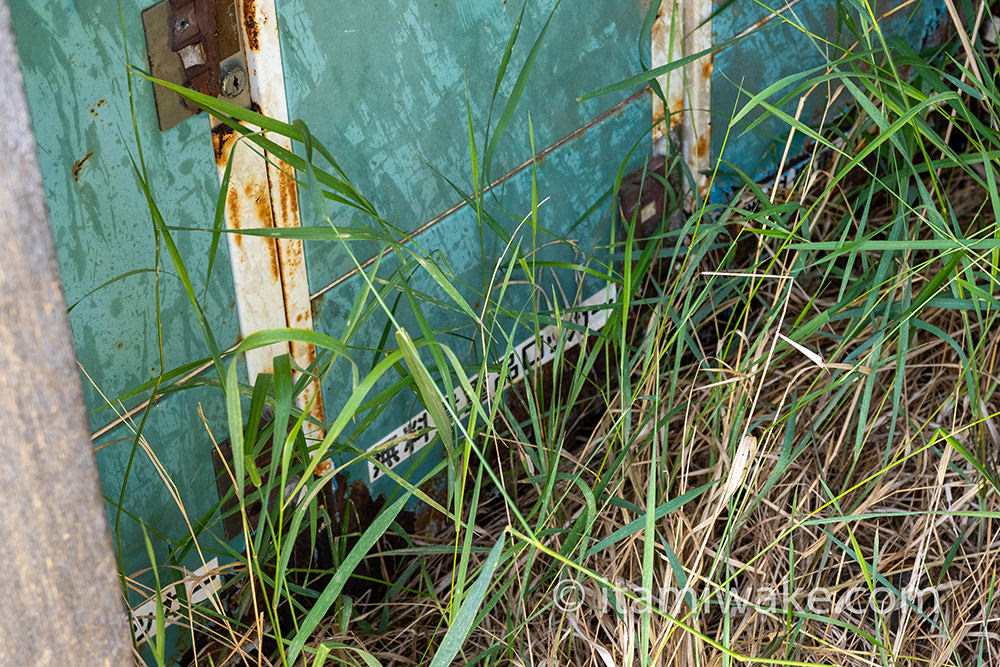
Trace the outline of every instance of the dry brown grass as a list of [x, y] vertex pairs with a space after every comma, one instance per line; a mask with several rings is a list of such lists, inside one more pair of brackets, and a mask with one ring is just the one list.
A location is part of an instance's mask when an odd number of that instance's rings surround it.
[[[656, 521], [651, 627], [653, 665], [725, 665], [721, 645], [765, 664], [782, 658], [803, 664], [866, 665], [891, 664], [934, 665], [995, 664], [1000, 658], [1000, 615], [996, 603], [1000, 550], [1000, 496], [938, 431], [995, 463], [1000, 447], [994, 416], [1000, 412], [997, 371], [1000, 329], [986, 327], [965, 311], [927, 306], [919, 318], [954, 339], [979, 367], [972, 369], [983, 404], [970, 407], [967, 363], [947, 341], [922, 329], [912, 329], [909, 341], [891, 339], [876, 370], [845, 359], [852, 349], [844, 337], [860, 345], [872, 335], [871, 329], [847, 330], [847, 320], [834, 321], [798, 344], [821, 358], [822, 366], [795, 348], [772, 354], [775, 324], [753, 313], [699, 359], [682, 366], [674, 388], [684, 409], [630, 441], [629, 465], [620, 465], [610, 486], [617, 496], [644, 510], [653, 450], [665, 437], [669, 455], [656, 465], [670, 485], [660, 503], [718, 479], [708, 492]], [[644, 534], [641, 530], [577, 563], [617, 588], [618, 596], [594, 580], [537, 551], [525, 550], [500, 580], [513, 583], [469, 637], [463, 654], [474, 657], [502, 645], [487, 663], [538, 665], [637, 665], [642, 590]], [[342, 636], [330, 629], [315, 639], [362, 647], [385, 664], [420, 664], [446, 633], [454, 554], [443, 553], [425, 558], [413, 595], [401, 590], [384, 609], [372, 608], [364, 617], [373, 626], [385, 612], [391, 621], [383, 633]], [[593, 480], [606, 452], [624, 446], [612, 428], [619, 415], [613, 408], [576, 431], [560, 462], [568, 475]], [[814, 274], [781, 291], [782, 280], [761, 280], [756, 303], [775, 303], [790, 323], [808, 309], [833, 309], [837, 291]], [[605, 539], [642, 514], [606, 504], [589, 533], [589, 545]], [[501, 535], [511, 520], [501, 500], [481, 507], [475, 520], [483, 535]], [[952, 186], [957, 209], [981, 213], [982, 191], [970, 178], [955, 173]], [[567, 487], [559, 510], [564, 529], [586, 509], [586, 497]], [[855, 435], [865, 382], [874, 373], [874, 399], [864, 423], [862, 446], [854, 460]], [[851, 207], [835, 195], [824, 208], [819, 224], [834, 228]], [[633, 395], [669, 392], [672, 378], [634, 373], [644, 383]], [[915, 272], [912, 290], [924, 283], [920, 271], [934, 262], [916, 253], [907, 260]], [[524, 483], [517, 496], [524, 512], [538, 499], [537, 485]], [[651, 402], [626, 398], [639, 431]], [[557, 529], [546, 537], [545, 546], [558, 551], [567, 534]], [[553, 564], [578, 583], [572, 590], [547, 571]], [[727, 591], [759, 604], [756, 608], [732, 600], [728, 610], [720, 603]], [[682, 600], [670, 590], [682, 588], [677, 571], [686, 578], [693, 597]], [[654, 322], [648, 329], [666, 347], [666, 328]], [[892, 405], [893, 385], [901, 381], [903, 401]], [[788, 427], [789, 409], [800, 400], [794, 424]], [[899, 599], [916, 586], [912, 607]], [[455, 536], [445, 534], [435, 543], [455, 545]], [[873, 210], [869, 224], [892, 215]], [[739, 421], [726, 418], [736, 410], [745, 413]], [[697, 633], [679, 627], [671, 617], [681, 620]], [[786, 590], [796, 593], [790, 612]], [[567, 604], [566, 591], [582, 596]]]

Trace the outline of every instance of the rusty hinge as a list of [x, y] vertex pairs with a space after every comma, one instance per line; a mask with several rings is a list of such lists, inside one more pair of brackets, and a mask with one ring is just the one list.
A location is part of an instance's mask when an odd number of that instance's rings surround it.
[[[236, 0], [164, 0], [142, 12], [150, 71], [153, 76], [249, 108], [251, 99], [246, 59], [241, 42]], [[182, 97], [163, 87], [154, 85], [154, 94], [160, 129], [165, 131], [200, 111]]]

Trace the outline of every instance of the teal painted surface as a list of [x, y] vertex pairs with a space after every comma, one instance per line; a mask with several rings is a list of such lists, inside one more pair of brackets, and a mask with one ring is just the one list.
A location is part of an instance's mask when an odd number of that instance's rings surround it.
[[[278, 3], [279, 29], [295, 39], [281, 39], [290, 118], [302, 118], [331, 150], [357, 186], [374, 203], [383, 218], [407, 232], [416, 229], [461, 200], [446, 181], [432, 172], [430, 165], [465, 189], [472, 189], [467, 135], [466, 84], [477, 134], [486, 128], [496, 75], [507, 42], [521, 9], [521, 2], [492, 0], [445, 2], [399, 0], [374, 6], [342, 0], [293, 0]], [[574, 98], [638, 70], [639, 34], [646, 0], [612, 2], [576, 0], [560, 4], [548, 29], [521, 104], [495, 157], [491, 178], [498, 178], [530, 157], [526, 118], [530, 111], [539, 150], [564, 137], [622, 100], [624, 93], [580, 103]], [[521, 67], [555, 3], [551, 0], [529, 0], [506, 78], [501, 85], [493, 118], [495, 124]], [[310, 283], [315, 291], [344, 274], [344, 255], [332, 244], [306, 249]], [[376, 246], [357, 251], [363, 260], [376, 253]], [[339, 209], [336, 220], [345, 224], [351, 212]], [[649, 44], [640, 45], [648, 62]]]
[[[101, 390], [111, 398], [151, 379], [161, 371], [157, 338], [154, 282], [155, 238], [145, 199], [132, 168], [139, 151], [133, 139], [117, 6], [96, 0], [17, 3], [12, 7], [48, 203], [68, 302], [78, 358]], [[291, 116], [301, 117], [333, 148], [359, 186], [400, 229], [413, 230], [460, 199], [428, 163], [469, 188], [465, 91], [468, 84], [476, 131], [481, 141], [498, 61], [519, 10], [497, 3], [438, 9], [428, 2], [377, 16], [344, 3], [342, 19], [331, 24], [328, 7], [304, 1], [280, 3]], [[226, 437], [220, 392], [207, 388], [168, 395], [153, 407], [143, 432], [151, 450], [135, 447], [130, 429], [120, 425], [94, 442], [109, 514], [126, 573], [148, 566], [138, 518], [146, 522], [160, 556], [173, 550], [188, 534], [186, 519], [196, 522], [217, 503], [209, 441], [197, 410], [199, 403], [218, 440]], [[526, 114], [531, 113], [539, 151], [620, 102], [622, 95], [579, 104], [574, 97], [629, 73], [636, 65], [642, 0], [631, 0], [582, 15], [568, 4], [559, 10], [541, 49], [525, 95], [495, 158], [492, 179], [530, 157]], [[644, 97], [546, 157], [539, 166], [542, 224], [579, 241], [585, 252], [553, 247], [539, 257], [581, 260], [609, 241], [608, 199], [583, 221], [580, 216], [609, 191], [621, 159], [648, 127], [648, 105]], [[168, 225], [205, 228], [211, 224], [218, 188], [207, 118], [197, 117], [166, 133], [158, 132], [150, 87], [137, 82], [135, 98], [143, 149], [156, 201]], [[193, 312], [165, 252], [161, 258], [160, 288], [164, 365], [168, 369], [208, 355]], [[483, 289], [483, 259], [470, 209], [462, 209], [420, 237], [456, 270], [471, 303]], [[220, 345], [229, 345], [238, 335], [226, 246], [222, 243], [203, 305]], [[492, 211], [510, 230], [529, 209], [531, 170], [521, 172], [491, 195]], [[493, 117], [494, 123], [553, 2], [530, 5]], [[204, 287], [209, 235], [174, 231], [174, 237], [198, 289]], [[349, 282], [317, 304], [317, 329], [337, 334], [355, 285]], [[313, 290], [342, 274], [346, 266], [336, 252], [313, 244], [308, 250]], [[146, 61], [140, 16], [144, 3], [123, 2], [126, 35], [134, 64]], [[418, 408], [413, 398], [399, 402], [376, 420], [357, 444], [366, 446]], [[95, 430], [113, 419], [96, 390], [84, 379], [87, 406]], [[323, 391], [332, 415], [344, 400], [343, 386], [332, 373]], [[178, 486], [183, 514], [149, 459], [153, 454]], [[455, 329], [458, 320], [446, 311], [427, 307], [433, 329]], [[525, 288], [510, 291], [504, 306], [519, 310], [534, 308]], [[491, 264], [501, 251], [498, 239], [486, 236], [486, 260]], [[454, 349], [467, 352], [466, 331], [449, 333]], [[571, 294], [575, 277], [561, 270], [557, 281]], [[602, 286], [592, 279], [582, 288], [584, 298]], [[433, 296], [433, 287], [417, 279], [412, 286]], [[401, 315], [405, 327], [416, 332], [413, 318]], [[139, 271], [92, 293], [102, 283]], [[197, 564], [190, 554], [179, 561], [190, 567]], [[116, 505], [127, 478], [121, 513]], [[371, 343], [371, 328], [357, 337]], [[370, 81], [361, 69], [379, 74]]]
[[[201, 403], [207, 421], [217, 440], [227, 438], [225, 411], [217, 388], [205, 387], [186, 391], [175, 400], [164, 400], [153, 407], [144, 430], [149, 449], [139, 445], [133, 454], [134, 432], [122, 424], [95, 441], [96, 452], [113, 540], [126, 572], [137, 572], [150, 566], [138, 518], [146, 524], [158, 556], [163, 562], [191, 535], [184, 515], [194, 526], [218, 504], [214, 468], [210, 455], [212, 444], [197, 412], [197, 405]], [[199, 544], [209, 560], [224, 544], [212, 535], [223, 535], [221, 526], [213, 521], [211, 530], [199, 534]], [[169, 474], [175, 486], [183, 508], [178, 505], [153, 463], [153, 456]], [[175, 562], [192, 569], [202, 564], [194, 552], [188, 551], [184, 557]], [[118, 504], [123, 482], [125, 486], [125, 500], [119, 517]]]
[[[629, 159], [627, 170], [639, 166], [647, 153], [643, 142], [649, 115], [648, 99], [642, 96], [572, 141], [551, 152], [537, 167], [538, 199], [550, 198], [539, 209], [539, 226], [574, 242], [551, 244], [534, 254], [538, 261], [564, 262], [584, 265], [601, 275], [615, 272], [608, 251], [614, 234], [610, 192], [620, 165], [633, 143], [643, 144]], [[486, 230], [485, 257], [480, 245], [479, 225], [474, 208], [463, 207], [414, 239], [417, 244], [432, 251], [437, 261], [455, 271], [454, 285], [469, 304], [478, 310], [485, 294], [483, 266], [494, 283], [493, 270], [505, 249], [503, 240]], [[509, 312], [529, 314], [537, 308], [532, 297], [542, 298], [537, 307], [544, 318], [557, 304], [560, 309], [591, 296], [605, 286], [605, 282], [591, 275], [580, 284], [581, 273], [563, 268], [538, 270], [540, 291], [535, 292], [525, 284], [525, 274], [516, 268], [513, 280], [500, 305]], [[444, 305], [453, 303], [425, 272], [416, 271], [409, 287], [426, 298], [418, 299], [418, 308], [436, 333], [435, 340], [450, 347], [473, 373], [482, 359], [477, 346], [469, 343], [478, 336], [468, 317]], [[526, 256], [532, 251], [532, 229], [518, 224], [531, 210], [531, 172], [529, 168], [507, 181], [497, 199], [486, 206]], [[363, 451], [424, 408], [412, 390], [405, 388], [394, 402], [362, 430], [348, 431], [344, 439]], [[314, 322], [317, 329], [339, 336], [347, 319], [355, 296], [363, 285], [356, 275], [314, 301]], [[354, 360], [364, 372], [370, 369], [373, 352], [370, 348], [381, 337], [387, 318], [378, 313], [348, 342], [357, 347]], [[350, 376], [347, 362], [340, 359], [323, 385], [328, 420], [333, 420], [346, 399], [344, 378]], [[500, 317], [488, 363], [497, 363], [510, 338], [516, 346], [533, 332], [524, 326], [514, 329], [511, 317]], [[413, 310], [403, 294], [395, 314], [398, 322], [416, 338], [421, 333]], [[401, 265], [391, 256], [379, 266], [378, 277], [391, 281]], [[441, 457], [440, 450], [427, 452], [424, 465], [417, 466], [408, 477], [426, 472]], [[374, 387], [372, 394], [388, 389], [401, 378], [392, 372]], [[368, 480], [366, 466], [357, 465], [348, 472], [351, 480]], [[535, 248], [550, 244], [556, 237], [539, 230]], [[384, 476], [374, 491], [389, 491], [395, 484]], [[401, 292], [393, 289], [386, 297], [391, 304]], [[396, 472], [405, 474], [408, 464], [404, 463]], [[429, 354], [424, 360], [433, 367]]]
[[[278, 4], [280, 30], [296, 39], [282, 39], [289, 116], [306, 120], [314, 134], [327, 145], [359, 190], [375, 205], [383, 218], [403, 232], [416, 230], [462, 200], [445, 178], [466, 191], [473, 189], [468, 142], [468, 103], [482, 161], [484, 129], [496, 123], [520, 70], [554, 6], [553, 0], [528, 1], [506, 76], [501, 83], [491, 120], [490, 104], [504, 49], [521, 11], [521, 2], [392, 2], [378, 10], [354, 3], [295, 0]], [[648, 63], [649, 45], [638, 37], [647, 3], [642, 0], [621, 2], [565, 2], [557, 8], [541, 44], [527, 87], [493, 162], [487, 181], [499, 178], [531, 157], [528, 127], [529, 113], [538, 152], [581, 128], [626, 98], [624, 92], [580, 103], [576, 97], [637, 71], [640, 51]], [[541, 209], [541, 224], [559, 236], [577, 239], [584, 249], [575, 259], [583, 265], [589, 252], [606, 262], [610, 232], [609, 199], [584, 221], [579, 218], [612, 187], [620, 161], [650, 126], [649, 100], [644, 96], [549, 155], [538, 167], [539, 198], [552, 197]], [[466, 206], [414, 238], [456, 275], [455, 285], [473, 308], [481, 305], [486, 280], [502, 250], [501, 239], [487, 232], [481, 242], [475, 212]], [[419, 307], [438, 337], [470, 365], [480, 362], [469, 346], [474, 333], [466, 316], [424, 300]], [[413, 392], [406, 388], [384, 412], [345, 435], [352, 445], [365, 450], [423, 408]], [[530, 210], [531, 170], [524, 170], [486, 197], [492, 213], [510, 233]], [[314, 304], [316, 329], [339, 337], [362, 281], [356, 276], [319, 297]], [[315, 292], [345, 274], [352, 266], [339, 243], [306, 243], [310, 287]], [[355, 359], [364, 373], [369, 367], [387, 318], [377, 314], [350, 342], [358, 347]], [[347, 362], [339, 360], [323, 386], [328, 420], [333, 420], [346, 399]], [[502, 306], [516, 312], [534, 309], [528, 289], [518, 286], [507, 293]], [[413, 290], [446, 303], [443, 291], [420, 270], [410, 282]], [[550, 294], [557, 280], [571, 299], [576, 290], [571, 271], [544, 275], [541, 289]], [[398, 322], [417, 338], [420, 330], [404, 295], [396, 312]], [[362, 261], [382, 250], [372, 243], [355, 243], [350, 250]], [[573, 250], [554, 246], [538, 255], [550, 259], [573, 260]], [[390, 280], [400, 264], [390, 256], [379, 267], [379, 277]], [[333, 209], [336, 224], [355, 224], [348, 209]], [[367, 468], [361, 464], [351, 471], [351, 479], [367, 481]], [[400, 376], [384, 377], [372, 393], [388, 389]], [[584, 286], [581, 299], [604, 286], [593, 279]], [[311, 206], [305, 205], [303, 224], [316, 224]], [[633, 165], [649, 152], [645, 145], [634, 155]], [[526, 329], [512, 334], [516, 343], [528, 335]], [[430, 452], [426, 462], [440, 461], [440, 452]], [[538, 245], [554, 239], [542, 233]], [[524, 229], [517, 240], [525, 246]], [[392, 487], [383, 482], [376, 491]]]
[[[70, 314], [78, 360], [109, 399], [156, 377], [162, 369], [157, 339], [154, 276], [150, 272], [135, 274], [86, 296], [92, 290], [124, 273], [155, 268], [155, 239], [146, 200], [133, 171], [132, 159], [138, 159], [130, 111], [117, 3], [100, 0], [10, 3], [67, 303], [77, 304]], [[150, 86], [137, 84], [135, 92], [141, 139], [156, 201], [167, 225], [208, 228], [213, 220], [218, 183], [207, 117], [198, 117], [163, 135], [158, 130]], [[210, 458], [211, 444], [197, 410], [200, 402], [215, 433], [226, 438], [220, 391], [204, 389], [167, 396], [153, 409], [143, 434], [177, 485], [192, 521], [218, 501]], [[167, 370], [209, 355], [193, 311], [164, 248], [161, 255], [160, 292], [164, 364]], [[141, 450], [136, 454], [125, 494], [124, 510], [146, 520], [160, 554], [169, 547], [154, 536], [177, 541], [188, 529], [164, 485]], [[220, 346], [235, 342], [238, 329], [226, 242], [221, 244], [204, 306]], [[133, 445], [131, 432], [120, 426], [95, 441], [104, 495], [117, 503]], [[204, 286], [210, 235], [177, 231], [173, 235], [200, 294]], [[138, 522], [126, 514], [119, 525], [124, 567], [129, 573], [149, 566]], [[146, 62], [140, 12], [146, 3], [123, 0], [122, 7], [132, 62]], [[115, 417], [104, 401], [84, 376], [85, 399], [95, 430]], [[116, 508], [107, 505], [113, 527]]]
[[[760, 111], [752, 112], [726, 134], [733, 112], [751, 97], [779, 79], [825, 63], [823, 38], [845, 48], [859, 40], [844, 21], [851, 20], [856, 24], [860, 4], [845, 0], [804, 0], [785, 13], [787, 20], [773, 18], [742, 40], [715, 55], [711, 94], [713, 118], [711, 141], [713, 166], [718, 159], [723, 142], [727, 141], [722, 159], [759, 181], [769, 179], [777, 171], [789, 128], [786, 122], [773, 117], [766, 118], [747, 134], [741, 133], [764, 114]], [[934, 44], [940, 20], [946, 19], [942, 0], [921, 0], [879, 22], [887, 41], [902, 39], [911, 48], [918, 50]], [[719, 44], [748, 29], [771, 12], [757, 3], [715, 0], [717, 13], [712, 22], [713, 43]], [[805, 105], [802, 120], [811, 126], [819, 123], [826, 100], [825, 91], [817, 90]], [[714, 193], [718, 196], [743, 183], [732, 167], [722, 164]], [[873, 4], [876, 17], [899, 4], [892, 0], [882, 0]], [[803, 138], [800, 134], [791, 146], [790, 158], [802, 154]], [[794, 115], [798, 98], [782, 107], [785, 112]], [[879, 46], [877, 36], [872, 35], [872, 46]], [[836, 108], [826, 121], [836, 118]]]
[[[89, 291], [129, 271], [155, 268], [155, 240], [146, 201], [133, 171], [132, 159], [138, 160], [129, 107], [122, 40], [117, 5], [100, 0], [81, 0], [74, 2], [15, 2], [11, 7], [67, 302], [71, 305], [82, 299], [70, 315], [80, 362], [110, 398], [154, 377], [161, 370], [157, 343], [153, 273], [132, 275], [84, 298]], [[153, 195], [168, 226], [210, 227], [218, 188], [207, 116], [195, 118], [174, 131], [162, 134], [158, 131], [150, 86], [135, 85], [136, 104], [144, 154], [152, 181]], [[164, 362], [167, 369], [208, 354], [192, 310], [164, 250], [161, 265]], [[221, 345], [235, 340], [238, 326], [232, 303], [232, 286], [226, 246], [222, 243], [205, 307]], [[175, 239], [198, 288], [204, 285], [210, 235], [174, 232]], [[132, 61], [141, 64], [146, 62], [140, 12], [145, 3], [122, 2]], [[87, 381], [83, 381], [88, 409], [99, 407], [103, 401]], [[109, 421], [107, 412], [92, 417], [94, 429]]]
[[[290, 117], [301, 117], [331, 149], [359, 188], [400, 231], [414, 231], [460, 200], [444, 177], [471, 189], [467, 136], [466, 90], [480, 149], [499, 61], [521, 6], [496, 2], [400, 2], [376, 12], [355, 3], [291, 0], [278, 3]], [[67, 299], [74, 307], [71, 316], [79, 360], [104, 392], [113, 397], [156, 376], [160, 369], [153, 274], [139, 272], [87, 296], [90, 290], [129, 271], [152, 269], [155, 258], [154, 232], [130, 160], [139, 156], [132, 135], [117, 6], [98, 0], [11, 3]], [[524, 96], [496, 156], [489, 176], [497, 178], [530, 157], [527, 121], [530, 112], [538, 151], [580, 128], [622, 100], [626, 92], [579, 103], [575, 97], [638, 71], [644, 1], [560, 5], [542, 45]], [[641, 142], [649, 123], [648, 100], [643, 96], [545, 157], [538, 167], [542, 226], [579, 241], [583, 252], [559, 245], [544, 250], [545, 258], [585, 262], [588, 253], [604, 258], [610, 236], [609, 199], [582, 218], [606, 194], [628, 149], [641, 143], [629, 166], [636, 166], [647, 150]], [[197, 117], [162, 135], [157, 129], [150, 86], [135, 86], [140, 132], [157, 202], [169, 225], [206, 228], [212, 220], [218, 186], [206, 117]], [[152, 412], [144, 435], [180, 484], [190, 515], [200, 515], [216, 502], [207, 438], [196, 408], [200, 401], [216, 434], [224, 434], [219, 392], [206, 389], [167, 396]], [[739, 82], [750, 92], [822, 58], [804, 33], [777, 19], [745, 41], [716, 54], [713, 78], [714, 148], [718, 150]], [[473, 210], [462, 208], [416, 238], [457, 275], [457, 288], [474, 305], [481, 301], [487, 274], [503, 248], [500, 239], [487, 233], [482, 247]], [[166, 256], [162, 257], [160, 296], [166, 369], [207, 356], [196, 319]], [[173, 502], [141, 451], [130, 474], [124, 509], [147, 518], [154, 531], [176, 541], [186, 530]], [[772, 120], [745, 137], [731, 139], [724, 157], [759, 178], [771, 172], [788, 128]], [[226, 346], [237, 338], [237, 326], [226, 245], [222, 243], [204, 304], [219, 343]], [[554, 1], [529, 2], [518, 41], [492, 117], [494, 124]], [[490, 210], [510, 232], [530, 208], [530, 171], [525, 169], [488, 197]], [[100, 439], [98, 457], [107, 496], [117, 498], [131, 449], [129, 433], [121, 426]], [[467, 318], [425, 300], [420, 307], [441, 339], [474, 365]], [[316, 329], [339, 336], [360, 281], [354, 277], [315, 301]], [[886, 23], [886, 34], [901, 35], [911, 44], [924, 44], [941, 14], [940, 2], [924, 1]], [[350, 268], [338, 243], [308, 243], [310, 287], [317, 291]], [[351, 439], [364, 449], [421, 408], [414, 394], [408, 392]], [[722, 41], [768, 13], [756, 3], [717, 3], [713, 40]], [[796, 5], [795, 19], [824, 37], [837, 38], [837, 2], [806, 0]], [[173, 233], [199, 289], [205, 276], [209, 235]], [[145, 1], [122, 3], [133, 63], [145, 62], [140, 16]], [[127, 518], [120, 526], [127, 570], [144, 566], [136, 521]], [[368, 363], [385, 321], [375, 317], [354, 339], [359, 364]], [[345, 399], [342, 367], [336, 366], [323, 387], [328, 416], [334, 417]], [[83, 380], [92, 427], [100, 427], [112, 417], [92, 384]], [[525, 287], [508, 292], [503, 306], [517, 312], [536, 307]], [[557, 283], [572, 295], [575, 277], [564, 269], [542, 281], [547, 295]], [[398, 309], [400, 323], [417, 336], [418, 327], [405, 298]], [[411, 286], [431, 299], [443, 296], [421, 273]], [[356, 256], [364, 260], [380, 248], [359, 243]], [[378, 275], [389, 277], [400, 265], [389, 257]], [[580, 290], [584, 298], [601, 286], [593, 279]], [[349, 211], [335, 210], [337, 222], [348, 222]], [[304, 224], [317, 223], [307, 204]], [[396, 378], [386, 378], [376, 390], [386, 389]], [[510, 332], [516, 342], [529, 332]], [[795, 58], [761, 55], [795, 53]]]
[[[131, 162], [139, 157], [133, 137], [117, 6], [100, 0], [54, 1], [12, 4], [48, 204], [68, 303], [78, 359], [103, 392], [112, 397], [154, 378], [160, 371], [153, 273], [156, 236]], [[343, 3], [343, 17], [331, 23], [327, 6], [309, 0], [279, 3], [291, 116], [305, 118], [387, 219], [411, 231], [456, 203], [460, 198], [429, 165], [470, 188], [465, 100], [467, 81], [477, 136], [481, 142], [498, 61], [519, 8], [481, 2], [440, 9], [429, 3], [400, 4], [400, 11], [373, 15], [370, 9]], [[209, 439], [197, 407], [219, 441], [227, 436], [221, 392], [211, 386], [169, 395], [153, 406], [143, 432], [150, 449], [135, 444], [132, 430], [120, 425], [94, 441], [114, 541], [125, 573], [135, 573], [149, 567], [139, 519], [148, 527], [159, 560], [173, 553], [175, 563], [192, 569], [201, 563], [194, 553], [176, 551], [189, 535], [188, 524], [207, 518], [211, 527], [198, 539], [207, 560], [227, 549], [212, 511], [218, 503]], [[519, 109], [496, 156], [491, 176], [495, 179], [530, 157], [526, 114], [530, 111], [539, 151], [621, 102], [624, 94], [579, 104], [574, 97], [627, 75], [637, 67], [642, 0], [621, 3], [594, 3], [588, 14], [567, 3], [556, 14]], [[545, 157], [538, 165], [541, 225], [578, 241], [579, 249], [555, 245], [538, 254], [540, 259], [586, 262], [591, 253], [603, 258], [612, 233], [609, 192], [621, 160], [649, 127], [648, 99], [642, 97]], [[218, 186], [207, 117], [197, 117], [162, 135], [157, 129], [151, 89], [137, 81], [135, 95], [142, 145], [156, 201], [168, 225], [205, 228], [212, 223]], [[238, 332], [226, 243], [221, 243], [210, 286], [204, 285], [210, 235], [178, 231], [172, 232], [203, 302], [220, 347], [236, 341]], [[473, 212], [465, 207], [418, 237], [458, 274], [460, 291], [477, 307], [484, 289], [484, 257]], [[164, 249], [161, 256], [160, 301], [165, 369], [208, 356], [195, 316]], [[490, 210], [509, 231], [530, 211], [531, 170], [524, 170], [490, 195]], [[530, 5], [508, 74], [501, 87], [494, 122], [553, 2]], [[316, 329], [338, 336], [358, 283], [356, 277], [316, 301]], [[450, 347], [471, 363], [468, 320], [424, 301], [424, 314]], [[357, 446], [366, 447], [421, 408], [409, 390], [354, 439]], [[307, 245], [311, 289], [319, 289], [348, 269], [334, 246]], [[140, 13], [147, 0], [122, 3], [132, 63], [145, 63]], [[323, 385], [328, 417], [332, 419], [347, 396], [339, 365]], [[85, 398], [95, 430], [114, 416], [85, 378]], [[578, 276], [560, 269], [541, 283], [549, 296], [557, 282], [572, 299]], [[502, 305], [516, 312], [535, 308], [526, 286], [509, 291]], [[377, 318], [351, 341], [370, 349], [381, 334]], [[503, 248], [499, 238], [485, 235], [485, 265], [490, 269]], [[150, 458], [162, 465], [179, 493], [182, 512]], [[399, 311], [401, 324], [418, 336], [412, 312], [404, 301]], [[442, 295], [425, 277], [411, 284], [432, 299]], [[604, 285], [590, 278], [579, 291], [585, 298]], [[439, 449], [427, 448], [424, 469], [441, 457]], [[99, 285], [134, 270], [141, 271], [90, 294]], [[366, 481], [366, 470], [358, 465], [350, 478]], [[370, 350], [357, 351], [359, 364], [371, 360]], [[634, 166], [647, 152], [644, 144], [631, 159]], [[379, 275], [389, 275], [396, 266], [390, 258]], [[523, 230], [517, 238], [525, 249], [531, 242]], [[370, 245], [358, 251], [363, 258], [378, 250]], [[529, 334], [523, 330], [510, 333], [517, 342]], [[551, 240], [542, 229], [539, 244]], [[133, 605], [144, 597], [132, 591]]]

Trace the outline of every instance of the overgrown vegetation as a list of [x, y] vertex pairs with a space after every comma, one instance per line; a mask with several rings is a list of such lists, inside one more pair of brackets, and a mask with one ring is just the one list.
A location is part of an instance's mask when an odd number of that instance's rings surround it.
[[[469, 124], [470, 187], [464, 195], [484, 232], [503, 235], [509, 245], [474, 304], [433, 252], [401, 240], [303, 123], [284, 124], [191, 92], [184, 94], [293, 168], [322, 224], [301, 231], [312, 242], [341, 243], [366, 283], [339, 337], [289, 330], [261, 332], [225, 352], [214, 343], [210, 321], [201, 320], [217, 383], [227, 398], [232, 450], [230, 465], [249, 551], [233, 554], [222, 596], [184, 608], [180, 623], [195, 643], [191, 664], [593, 664], [984, 665], [1000, 660], [1000, 614], [996, 607], [1000, 520], [998, 336], [1000, 250], [996, 65], [996, 46], [979, 38], [987, 4], [961, 7], [968, 22], [938, 51], [920, 54], [885, 39], [867, 2], [851, 4], [859, 42], [821, 67], [749, 95], [730, 122], [764, 110], [788, 121], [789, 140], [808, 138], [809, 160], [763, 185], [748, 181], [728, 202], [699, 202], [674, 229], [676, 193], [651, 239], [620, 238], [610, 265], [592, 257], [587, 268], [618, 288], [605, 326], [572, 351], [564, 347], [574, 328], [563, 324], [555, 362], [498, 399], [486, 394], [488, 372], [510, 373], [508, 355], [487, 355], [473, 368], [428, 324], [407, 332], [395, 319], [400, 302], [419, 314], [429, 296], [410, 287], [417, 272], [430, 278], [448, 308], [468, 319], [481, 348], [512, 351], [512, 320], [535, 331], [558, 320], [552, 313], [512, 313], [503, 296], [513, 284], [536, 285], [551, 264], [536, 258], [538, 192], [522, 226], [490, 215], [488, 184], [495, 150], [509, 123], [534, 57], [516, 74], [502, 65], [497, 77], [518, 76], [513, 96], [498, 104], [489, 134]], [[447, 455], [431, 474], [447, 478], [446, 494], [428, 497], [417, 480], [398, 480], [404, 492], [374, 510], [370, 523], [327, 491], [330, 475], [315, 476], [318, 462], [333, 452], [347, 460], [372, 456], [352, 445], [367, 421], [399, 391], [415, 391], [439, 424]], [[322, 442], [307, 442], [294, 398], [308, 376], [333, 370], [350, 377], [350, 401], [327, 421]], [[237, 354], [252, 347], [289, 339], [307, 341], [326, 351], [312, 369], [296, 369], [284, 358], [252, 388], [238, 384]], [[170, 239], [177, 233], [149, 200], [164, 253], [200, 313], [197, 287]], [[805, 96], [824, 96], [838, 112], [817, 128], [779, 110]], [[389, 280], [351, 251], [356, 240], [381, 242], [397, 268]], [[437, 520], [434, 532], [404, 531], [401, 518], [411, 494], [429, 505]], [[389, 320], [375, 357], [354, 338], [366, 317]], [[282, 150], [239, 120], [293, 139], [303, 157]], [[354, 208], [355, 226], [339, 228], [328, 213], [330, 205]], [[403, 380], [376, 396], [370, 391], [380, 376], [400, 370]], [[256, 470], [254, 454], [274, 439], [268, 470]], [[660, 179], [691, 178], [673, 157]], [[161, 613], [154, 659], [165, 661]], [[187, 549], [197, 549], [202, 523], [194, 520]], [[464, 412], [453, 397], [458, 385], [472, 398]], [[627, 82], [648, 85], [655, 72]], [[275, 419], [260, 420], [267, 403]], [[264, 498], [263, 511], [244, 511]]]

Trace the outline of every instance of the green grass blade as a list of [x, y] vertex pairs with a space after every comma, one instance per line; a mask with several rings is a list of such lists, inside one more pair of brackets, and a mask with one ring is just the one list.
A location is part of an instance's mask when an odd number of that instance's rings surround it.
[[405, 506], [411, 495], [408, 491], [378, 515], [360, 536], [357, 542], [337, 569], [332, 578], [300, 625], [298, 630], [289, 645], [287, 659], [289, 664], [294, 664], [306, 642], [325, 617], [329, 609], [335, 602], [351, 574], [374, 544], [388, 529]]
[[492, 582], [493, 575], [499, 564], [504, 543], [505, 533], [501, 535], [489, 553], [477, 578], [470, 589], [431, 662], [431, 667], [446, 667], [454, 661], [472, 628], [482, 602]]

